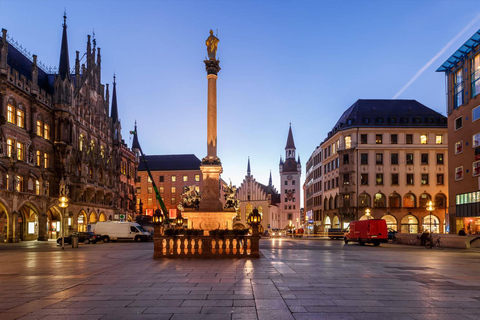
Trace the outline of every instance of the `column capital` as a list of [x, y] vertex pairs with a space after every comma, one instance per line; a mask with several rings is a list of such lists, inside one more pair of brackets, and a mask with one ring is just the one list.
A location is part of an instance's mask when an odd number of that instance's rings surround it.
[[206, 70], [208, 75], [214, 74], [212, 75], [217, 75], [218, 73], [221, 69], [219, 66], [219, 60], [211, 59], [209, 60], [204, 60]]

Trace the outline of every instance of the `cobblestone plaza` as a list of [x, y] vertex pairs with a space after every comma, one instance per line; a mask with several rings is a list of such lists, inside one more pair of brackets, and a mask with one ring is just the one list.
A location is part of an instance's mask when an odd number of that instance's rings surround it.
[[350, 245], [343, 245], [343, 241], [317, 240], [282, 240], [262, 239], [260, 259], [152, 259], [153, 243], [114, 243], [82, 245], [78, 249], [66, 248], [63, 252], [54, 242], [24, 242], [17, 244], [0, 244], [1, 267], [0, 272], [0, 319], [235, 319], [480, 319], [480, 277], [478, 273], [480, 249], [432, 251], [421, 247], [385, 244], [379, 247]]

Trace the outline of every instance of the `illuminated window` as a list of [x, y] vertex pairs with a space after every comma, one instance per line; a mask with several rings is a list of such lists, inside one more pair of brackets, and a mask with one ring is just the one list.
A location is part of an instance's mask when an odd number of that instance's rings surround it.
[[153, 192], [153, 187], [148, 187], [147, 189], [147, 193], [150, 194], [154, 193]]
[[428, 140], [427, 135], [425, 134], [421, 134], [420, 137], [420, 143], [423, 144], [427, 144]]
[[376, 134], [376, 144], [382, 144], [383, 142], [383, 138], [382, 134]]
[[176, 182], [176, 176], [172, 176], [171, 179], [172, 182]]
[[148, 198], [147, 201], [147, 205], [150, 206], [152, 205], [152, 198]]
[[163, 194], [164, 192], [164, 187], [162, 186], [159, 187], [159, 192]]
[[471, 66], [472, 74], [471, 78], [472, 92], [472, 98], [480, 93], [480, 54], [477, 54], [471, 61]]
[[36, 165], [39, 166], [41, 165], [41, 152], [42, 151], [38, 150], [36, 152]]
[[6, 175], [6, 189], [9, 190], [10, 182], [10, 177], [7, 173]]
[[12, 139], [7, 139], [7, 156], [10, 157], [12, 156], [13, 148], [13, 143], [14, 143]]
[[49, 162], [48, 164], [49, 157], [48, 153], [44, 153], [44, 168], [48, 168], [49, 166]]
[[43, 126], [41, 121], [39, 120], [37, 120], [37, 136], [43, 136]]
[[21, 192], [23, 191], [23, 177], [21, 176], [16, 176], [17, 182], [16, 187], [16, 191]]
[[199, 186], [195, 186], [195, 191], [199, 193], [200, 191], [200, 187]]
[[35, 194], [38, 195], [40, 194], [40, 184], [38, 180], [36, 180], [35, 183]]
[[95, 148], [95, 141], [92, 139], [90, 143], [90, 151], [93, 152]]
[[175, 201], [175, 197], [172, 197], [171, 200], [171, 205], [175, 205], [176, 204]]
[[437, 134], [436, 137], [436, 144], [443, 144], [443, 135], [439, 134]]
[[25, 115], [23, 110], [17, 109], [17, 119], [16, 123], [18, 127], [24, 128], [24, 119]]
[[351, 147], [351, 136], [346, 136], [345, 139], [345, 149], [350, 149]]
[[105, 147], [102, 145], [100, 148], [100, 154], [102, 158], [105, 158]]
[[171, 189], [171, 193], [176, 193], [176, 187], [172, 186]]
[[456, 181], [464, 179], [463, 178], [464, 173], [463, 170], [463, 166], [462, 166], [455, 168], [455, 179]]
[[19, 161], [23, 161], [24, 159], [24, 144], [23, 144], [19, 142], [17, 142], [17, 158]]
[[200, 181], [200, 175], [195, 175], [195, 181], [198, 182]]
[[147, 176], [147, 181], [148, 183], [152, 183], [152, 181], [150, 177], [151, 176]]
[[187, 182], [188, 180], [188, 176], [184, 175], [183, 178], [183, 182]]
[[50, 139], [50, 126], [48, 124], [44, 124], [44, 138], [48, 140]]
[[11, 105], [9, 104], [7, 108], [7, 121], [11, 123], [15, 124], [15, 108]]

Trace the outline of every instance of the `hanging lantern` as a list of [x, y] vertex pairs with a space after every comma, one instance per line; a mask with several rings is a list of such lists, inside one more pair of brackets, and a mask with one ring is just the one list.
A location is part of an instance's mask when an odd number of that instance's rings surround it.
[[255, 208], [249, 215], [247, 219], [247, 223], [252, 226], [260, 224], [261, 220], [261, 216], [256, 208]]

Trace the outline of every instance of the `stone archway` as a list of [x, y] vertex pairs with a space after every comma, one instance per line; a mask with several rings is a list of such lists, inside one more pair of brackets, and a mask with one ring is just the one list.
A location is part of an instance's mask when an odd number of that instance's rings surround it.
[[18, 221], [18, 238], [23, 241], [27, 241], [36, 240], [39, 238], [39, 214], [37, 209], [30, 203], [26, 203], [21, 206], [19, 210]]
[[106, 221], [106, 216], [104, 212], [101, 212], [99, 218], [99, 220], [97, 221], [101, 222]]
[[77, 218], [77, 231], [80, 232], [86, 232], [87, 230], [87, 225], [88, 223], [86, 211], [82, 210], [78, 213]]
[[47, 214], [47, 238], [50, 239], [56, 239], [61, 236], [62, 222], [62, 213], [59, 208], [55, 207], [57, 206], [53, 206], [48, 209]]
[[10, 227], [9, 224], [11, 219], [6, 208], [5, 208], [1, 202], [0, 203], [0, 243], [7, 241], [8, 236]]

